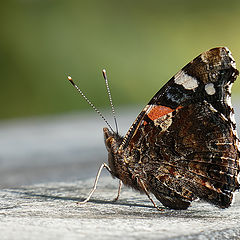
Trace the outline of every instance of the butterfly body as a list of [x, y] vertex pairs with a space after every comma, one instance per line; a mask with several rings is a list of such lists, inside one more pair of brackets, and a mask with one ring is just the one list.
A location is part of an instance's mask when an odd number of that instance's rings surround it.
[[191, 202], [196, 199], [201, 199], [211, 203], [221, 208], [229, 207], [232, 201], [234, 191], [239, 189], [238, 175], [240, 170], [239, 163], [239, 143], [237, 135], [233, 109], [231, 105], [231, 87], [239, 73], [229, 50], [223, 46], [204, 52], [188, 64], [173, 77], [158, 91], [139, 115], [124, 138], [104, 127], [105, 142], [108, 152], [108, 161], [112, 176], [118, 178], [126, 185], [146, 194], [151, 193], [165, 206], [174, 209], [185, 209], [189, 207]]

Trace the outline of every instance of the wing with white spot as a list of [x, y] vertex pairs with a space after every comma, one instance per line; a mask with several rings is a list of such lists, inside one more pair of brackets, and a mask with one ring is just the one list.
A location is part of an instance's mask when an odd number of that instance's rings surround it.
[[198, 197], [221, 207], [228, 207], [232, 200], [232, 194], [239, 186], [237, 178], [240, 169], [239, 164], [239, 156], [238, 141], [231, 102], [231, 87], [239, 73], [230, 52], [226, 47], [212, 49], [200, 55], [188, 64], [173, 77], [158, 91], [139, 115], [124, 138], [120, 149], [122, 149], [131, 169], [144, 169], [144, 173], [149, 180], [150, 190], [163, 204], [172, 208], [186, 208], [192, 200]]

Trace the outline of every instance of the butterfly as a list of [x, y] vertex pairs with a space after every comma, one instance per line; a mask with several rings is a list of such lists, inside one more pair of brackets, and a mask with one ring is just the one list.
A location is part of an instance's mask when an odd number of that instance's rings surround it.
[[[84, 202], [88, 201], [95, 189], [98, 178], [102, 169], [106, 168], [114, 178], [118, 178], [123, 184], [147, 195], [155, 207], [159, 209], [152, 197], [153, 194], [165, 207], [172, 209], [186, 209], [190, 206], [192, 201], [199, 199], [203, 200], [222, 208], [226, 208], [231, 205], [234, 193], [239, 187], [239, 173], [240, 169], [239, 160], [240, 151], [233, 108], [231, 104], [231, 87], [239, 74], [234, 60], [228, 48], [224, 47], [218, 47], [202, 53], [185, 66], [166, 83], [153, 97], [140, 113], [135, 120], [125, 136], [121, 136], [111, 128], [103, 128], [105, 144], [108, 152], [108, 164], [102, 164], [97, 176], [94, 187], [89, 196]], [[76, 86], [73, 82], [71, 77], [67, 77], [71, 83]], [[103, 72], [105, 80], [107, 72]], [[120, 192], [119, 186], [118, 198]]]

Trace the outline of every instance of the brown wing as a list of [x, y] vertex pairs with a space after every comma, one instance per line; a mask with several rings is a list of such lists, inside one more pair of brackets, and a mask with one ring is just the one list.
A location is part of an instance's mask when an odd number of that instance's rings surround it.
[[120, 149], [124, 150], [124, 156], [128, 157], [129, 168], [133, 169], [134, 174], [138, 175], [144, 179], [150, 191], [166, 206], [179, 209], [187, 208], [193, 199], [200, 198], [223, 208], [228, 207], [232, 200], [232, 193], [240, 186], [237, 179], [239, 171], [239, 153], [236, 126], [230, 100], [231, 94], [231, 86], [238, 74], [233, 58], [227, 48], [214, 48], [200, 55], [187, 65], [178, 73], [156, 94], [138, 117], [123, 140]]

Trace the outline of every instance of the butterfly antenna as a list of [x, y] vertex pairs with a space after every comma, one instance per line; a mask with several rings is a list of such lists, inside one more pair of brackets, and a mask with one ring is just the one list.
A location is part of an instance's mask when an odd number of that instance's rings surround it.
[[86, 96], [81, 90], [74, 82], [71, 76], [66, 77], [68, 78], [68, 79], [71, 83], [78, 91], [85, 100], [94, 110], [104, 121], [111, 130], [113, 133], [114, 131], [111, 126], [103, 115], [95, 106]]
[[116, 129], [116, 133], [118, 134], [118, 126], [116, 118], [114, 106], [112, 100], [111, 94], [108, 82], [106, 71], [104, 68], [102, 71], [103, 76], [105, 80], [105, 84], [106, 86], [109, 99], [111, 107], [114, 120]]

